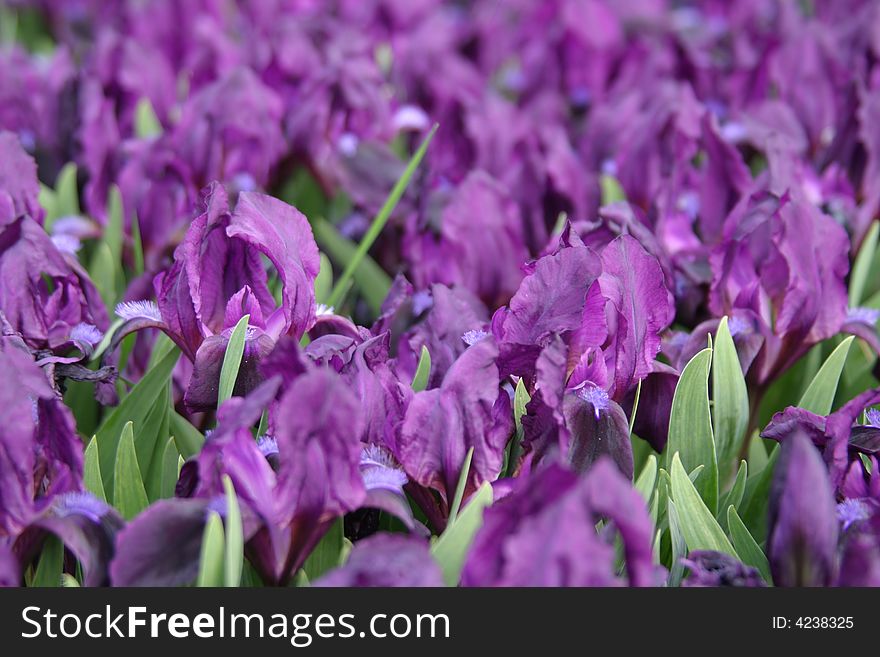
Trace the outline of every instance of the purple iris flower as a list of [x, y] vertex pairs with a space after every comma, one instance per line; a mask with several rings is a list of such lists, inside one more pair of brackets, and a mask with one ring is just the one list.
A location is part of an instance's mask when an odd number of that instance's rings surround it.
[[[462, 579], [464, 586], [616, 586], [626, 583], [632, 586], [654, 586], [660, 581], [651, 551], [652, 524], [643, 500], [610, 460], [600, 458], [587, 475], [580, 477], [555, 463], [520, 480], [512, 492], [489, 508], [466, 559]], [[615, 564], [614, 533], [612, 527], [620, 534], [627, 565], [623, 574], [618, 574]], [[597, 531], [597, 523], [604, 519], [606, 523], [602, 531]]]
[[[205, 212], [193, 221], [170, 269], [159, 274], [154, 281], [158, 303], [124, 303], [116, 311], [126, 322], [115, 339], [140, 328], [154, 327], [163, 329], [194, 364], [192, 377], [185, 395], [186, 404], [192, 411], [215, 408], [221, 363], [233, 328], [245, 314], [250, 316], [245, 343], [245, 352], [235, 391], [236, 396], [245, 394], [261, 380], [258, 364], [272, 349], [277, 340], [285, 334], [299, 339], [315, 322], [314, 280], [319, 270], [318, 253], [307, 219], [294, 208], [274, 198], [254, 192], [240, 192], [235, 210], [231, 212], [224, 187], [216, 183], [206, 189]], [[282, 287], [281, 306], [277, 306], [269, 287], [269, 278], [260, 256], [265, 255], [275, 268]]]
[[685, 587], [717, 587], [721, 586], [744, 587], [761, 587], [766, 586], [757, 569], [747, 566], [732, 556], [723, 553], [710, 551], [691, 551], [682, 562], [690, 570], [690, 574], [681, 584]]

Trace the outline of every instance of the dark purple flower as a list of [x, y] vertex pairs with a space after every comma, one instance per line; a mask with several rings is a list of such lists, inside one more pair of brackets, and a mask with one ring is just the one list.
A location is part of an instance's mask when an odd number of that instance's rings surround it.
[[31, 523], [17, 538], [14, 548], [21, 564], [28, 564], [38, 555], [48, 533], [56, 536], [70, 553], [77, 559], [83, 570], [83, 582], [85, 586], [100, 586], [109, 583], [108, 567], [114, 554], [116, 534], [122, 529], [124, 522], [114, 509], [88, 492], [68, 492], [55, 497], [51, 506]]
[[790, 366], [814, 344], [837, 333], [846, 320], [847, 297], [844, 279], [848, 270], [848, 242], [844, 230], [831, 218], [798, 197], [786, 194], [780, 198], [766, 193], [759, 193], [743, 199], [725, 221], [724, 240], [711, 254], [713, 277], [709, 298], [710, 308], [716, 316], [729, 315], [737, 309], [749, 309], [759, 319], [758, 331], [765, 341], [749, 372], [750, 379], [759, 385], [766, 385]]
[[828, 586], [835, 580], [838, 530], [837, 511], [833, 491], [826, 467], [819, 453], [806, 435], [798, 431], [789, 436], [782, 444], [770, 496], [767, 551], [774, 583], [779, 586]]
[[654, 359], [660, 349], [660, 332], [671, 323], [674, 313], [672, 296], [665, 286], [663, 273], [656, 259], [648, 254], [633, 237], [621, 236], [603, 249], [601, 256], [603, 270], [599, 280], [602, 293], [614, 307], [615, 312], [605, 312], [609, 319], [608, 329], [611, 341], [605, 352], [610, 355], [607, 365], [614, 375], [609, 392], [614, 399], [620, 400], [641, 380], [654, 371]]
[[[234, 393], [237, 397], [246, 394], [262, 379], [258, 365], [283, 334], [299, 338], [315, 323], [314, 281], [319, 269], [318, 252], [307, 221], [296, 209], [276, 199], [253, 192], [240, 192], [235, 210], [231, 213], [225, 190], [216, 182], [206, 191], [206, 211], [193, 221], [182, 244], [175, 250], [175, 261], [169, 270], [158, 275], [155, 280], [158, 308], [148, 303], [125, 303], [116, 312], [127, 321], [115, 339], [133, 330], [150, 327], [163, 329], [194, 364], [193, 374], [184, 400], [192, 410], [206, 410], [215, 407], [223, 356], [233, 329], [242, 316], [249, 315], [244, 355]], [[261, 255], [267, 257], [276, 270], [282, 286], [281, 306], [277, 307], [269, 287], [268, 275], [261, 261]]]
[[506, 392], [499, 390], [498, 349], [493, 340], [487, 337], [467, 349], [449, 369], [439, 388], [416, 393], [409, 405], [394, 453], [411, 479], [420, 485], [438, 492], [446, 507], [451, 504], [469, 448], [474, 450], [465, 489], [465, 499], [483, 483], [497, 478], [503, 463], [504, 450], [513, 428], [510, 398]]
[[192, 172], [197, 184], [206, 185], [212, 180], [231, 181], [239, 174], [248, 175], [258, 186], [264, 186], [268, 181], [270, 171], [284, 152], [285, 144], [281, 128], [283, 105], [277, 94], [263, 83], [250, 69], [242, 67], [231, 71], [216, 81], [200, 90], [185, 104], [180, 122], [175, 129], [178, 152]]
[[765, 583], [756, 568], [747, 566], [732, 556], [723, 553], [711, 551], [693, 551], [681, 562], [690, 570], [690, 574], [682, 583], [682, 587], [764, 587]]
[[[616, 586], [628, 583], [632, 586], [649, 586], [659, 584], [652, 556], [652, 523], [642, 498], [620, 474], [615, 465], [603, 458], [584, 476], [578, 476], [554, 463], [521, 481], [514, 491], [485, 511], [483, 523], [469, 552], [462, 576], [464, 586]], [[620, 533], [626, 562], [625, 577], [619, 577], [617, 571], [612, 526]], [[596, 524], [604, 518], [608, 524], [597, 532]]]
[[0, 228], [0, 309], [13, 329], [18, 332], [31, 347], [37, 349], [54, 349], [70, 341], [73, 329], [84, 322], [105, 330], [108, 324], [105, 308], [97, 290], [74, 256], [61, 252], [37, 222], [25, 215]]
[[329, 572], [311, 585], [320, 587], [443, 587], [442, 575], [439, 566], [430, 553], [427, 541], [413, 536], [385, 533], [380, 533], [358, 542], [353, 548], [345, 565]]
[[762, 437], [784, 442], [794, 433], [801, 433], [811, 440], [822, 452], [835, 488], [844, 486], [847, 473], [853, 463], [860, 463], [858, 454], [873, 457], [880, 452], [880, 428], [871, 424], [876, 414], [869, 414], [867, 425], [857, 424], [858, 419], [867, 408], [880, 401], [880, 389], [871, 389], [860, 394], [826, 417], [820, 416], [801, 408], [790, 407], [774, 415], [771, 421], [762, 433]]
[[41, 513], [57, 494], [79, 489], [82, 475], [82, 445], [76, 434], [72, 415], [50, 384], [43, 370], [34, 363], [27, 348], [19, 337], [5, 336], [0, 339], [0, 360], [7, 377], [0, 389], [2, 419], [0, 423], [4, 428], [0, 435], [0, 498], [0, 535], [16, 536]]
[[44, 212], [38, 201], [39, 191], [36, 162], [23, 149], [17, 136], [9, 132], [0, 132], [0, 226], [10, 223], [22, 215], [29, 216], [41, 225]]
[[404, 255], [410, 264], [411, 277], [416, 287], [425, 288], [434, 283], [463, 286], [473, 292], [491, 307], [506, 303], [518, 288], [522, 274], [519, 266], [529, 258], [524, 244], [519, 213], [500, 185], [482, 171], [472, 173], [456, 188], [439, 188], [425, 203], [425, 213], [411, 220], [403, 245]]
[[0, 588], [4, 588], [19, 587], [21, 580], [21, 568], [18, 560], [13, 551], [6, 545], [0, 543]]
[[[198, 575], [200, 553], [205, 524], [208, 518], [208, 499], [168, 499], [155, 502], [140, 514], [119, 533], [116, 544], [116, 556], [110, 567], [110, 577], [114, 586], [178, 586], [191, 583]], [[173, 551], [168, 549], [169, 544], [174, 546]]]

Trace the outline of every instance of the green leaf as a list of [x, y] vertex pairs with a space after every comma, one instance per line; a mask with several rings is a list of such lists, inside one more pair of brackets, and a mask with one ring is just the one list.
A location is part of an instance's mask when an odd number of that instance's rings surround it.
[[670, 474], [673, 499], [681, 522], [681, 530], [689, 550], [713, 550], [726, 553], [736, 557], [738, 556], [722, 529], [698, 493], [684, 469], [679, 453], [675, 452], [672, 458]]
[[768, 561], [765, 555], [740, 518], [732, 504], [727, 511], [727, 520], [732, 542], [743, 563], [756, 568], [767, 583], [772, 583], [772, 578]]
[[135, 134], [138, 139], [148, 139], [160, 136], [163, 131], [161, 124], [149, 99], [145, 97], [141, 97], [138, 102], [135, 109]]
[[245, 339], [249, 321], [251, 315], [245, 314], [237, 323], [229, 339], [225, 352], [220, 375], [218, 397], [218, 407], [227, 400], [232, 397], [239, 371], [244, 351]]
[[110, 325], [110, 326], [96, 347], [91, 357], [91, 361], [94, 362], [98, 361], [110, 345], [113, 339], [115, 333], [125, 320], [117, 317]]
[[478, 530], [482, 526], [484, 509], [492, 504], [493, 494], [491, 485], [486, 481], [471, 497], [468, 503], [458, 516], [454, 523], [450, 523], [444, 532], [431, 547], [432, 554], [439, 564], [443, 574], [444, 581], [447, 586], [456, 586], [460, 578], [466, 555]]
[[81, 214], [77, 181], [77, 165], [73, 162], [69, 162], [62, 167], [56, 179], [56, 187], [55, 187], [57, 207], [56, 208], [59, 213], [59, 217], [73, 216], [77, 216]]
[[667, 514], [669, 525], [672, 559], [668, 583], [670, 587], [678, 587], [684, 575], [684, 566], [681, 562], [681, 559], [687, 556], [687, 544], [681, 529], [681, 521], [674, 503], [673, 499], [668, 499], [667, 502], [668, 507]]
[[59, 216], [57, 209], [57, 195], [55, 191], [43, 183], [40, 183], [40, 189], [38, 197], [38, 204], [45, 210], [44, 227], [47, 232], [51, 231], [52, 226]]
[[460, 474], [449, 513], [448, 522], [450, 524], [454, 523], [460, 509], [466, 484], [468, 477], [475, 447], [471, 446], [466, 455]]
[[849, 336], [832, 352], [813, 379], [797, 406], [819, 415], [826, 416], [831, 412], [841, 373], [843, 369], [850, 346], [854, 340], [854, 336]]
[[172, 408], [169, 413], [170, 421], [170, 430], [173, 435], [178, 451], [184, 459], [188, 459], [198, 454], [200, 451], [205, 439], [204, 435], [190, 423], [187, 419], [183, 417]]
[[872, 463], [870, 459], [867, 455], [860, 453], [859, 456], [863, 464], [864, 468], [869, 477], [872, 473]]
[[174, 436], [170, 436], [166, 442], [163, 454], [160, 461], [161, 465], [161, 475], [157, 498], [155, 499], [166, 499], [174, 497], [176, 484], [179, 477], [179, 473], [178, 462], [180, 457]]
[[31, 583], [31, 587], [48, 588], [60, 587], [61, 583], [61, 577], [63, 568], [64, 546], [60, 539], [54, 534], [49, 533], [42, 546], [39, 560], [34, 577]]
[[[358, 266], [353, 279], [371, 312], [377, 317], [393, 281], [388, 275], [369, 255], [365, 255]], [[313, 218], [312, 225], [314, 235], [317, 242], [337, 264], [343, 264], [351, 261], [354, 257], [357, 248], [354, 243], [342, 236], [331, 222], [318, 218]], [[344, 297], [344, 293], [339, 295], [340, 299]], [[347, 281], [346, 290], [351, 282]]]
[[130, 520], [148, 506], [149, 502], [143, 483], [135, 449], [133, 427], [132, 422], [127, 422], [123, 428], [118, 447], [114, 471], [113, 503], [124, 519]]
[[108, 221], [103, 234], [103, 242], [107, 244], [116, 263], [122, 263], [122, 258], [124, 227], [124, 217], [122, 195], [117, 185], [111, 185], [108, 198]]
[[422, 345], [419, 359], [416, 371], [413, 378], [411, 386], [414, 392], [424, 391], [427, 387], [432, 365], [430, 354], [426, 346]]
[[134, 277], [141, 276], [144, 272], [144, 257], [142, 241], [139, 225], [139, 220], [137, 214], [133, 214], [131, 225], [132, 252], [133, 258]]
[[439, 126], [435, 124], [413, 156], [401, 177], [394, 186], [385, 202], [361, 241], [352, 257], [347, 263], [342, 273], [336, 282], [328, 300], [328, 305], [335, 305], [340, 301], [348, 280], [351, 279], [360, 263], [382, 231], [390, 216], [406, 189], [409, 183], [425, 154]]
[[[740, 463], [735, 481], [733, 486], [724, 497], [720, 506], [721, 509], [726, 509], [731, 506], [735, 508], [739, 508], [742, 502], [748, 477], [748, 464], [743, 459]], [[727, 528], [727, 513], [719, 514], [719, 520], [726, 531]]]
[[635, 395], [628, 425], [629, 434], [632, 439], [633, 433], [633, 429], [637, 414], [640, 399], [642, 380], [639, 380], [636, 387]]
[[80, 588], [80, 582], [76, 578], [71, 575], [67, 573], [62, 573], [61, 578], [61, 586], [64, 588]]
[[[682, 465], [687, 471], [691, 471], [703, 464], [706, 468], [696, 487], [706, 504], [713, 514], [717, 508], [718, 496], [718, 470], [709, 401], [708, 382], [712, 350], [707, 348], [696, 354], [685, 367], [677, 384], [670, 413], [669, 436], [667, 448], [668, 454], [679, 453]], [[679, 503], [679, 512], [683, 517], [683, 512]]]
[[626, 200], [626, 194], [617, 178], [608, 174], [602, 174], [600, 177], [601, 199], [601, 204], [605, 205]]
[[531, 400], [530, 396], [524, 381], [521, 377], [517, 383], [514, 395], [514, 409], [515, 433], [509, 448], [507, 470], [507, 476], [513, 476], [517, 466], [522, 448], [522, 442], [524, 434], [522, 419], [527, 413], [526, 407]]
[[766, 466], [759, 472], [748, 478], [742, 502], [738, 510], [740, 516], [754, 538], [761, 544], [766, 538], [768, 501], [773, 478], [775, 464], [779, 454], [779, 448], [778, 443], [769, 456]]
[[848, 294], [849, 303], [850, 307], [856, 307], [861, 305], [864, 298], [866, 283], [873, 264], [878, 244], [878, 235], [880, 235], [880, 222], [874, 221], [871, 225], [862, 243], [861, 247], [853, 265], [851, 273]]
[[333, 271], [332, 264], [328, 256], [324, 253], [320, 253], [320, 267], [318, 275], [315, 280], [314, 285], [316, 302], [320, 304], [326, 304], [332, 290], [333, 282]]
[[241, 512], [233, 483], [229, 475], [223, 475], [223, 483], [226, 499], [225, 545], [224, 574], [225, 587], [236, 587], [240, 586], [244, 556], [244, 541]]
[[200, 555], [199, 571], [196, 583], [196, 587], [219, 587], [224, 585], [224, 532], [223, 525], [220, 515], [215, 511], [210, 511], [208, 519], [204, 529]]
[[159, 395], [150, 410], [143, 424], [136, 429], [135, 436], [135, 444], [142, 477], [150, 500], [157, 500], [161, 488], [162, 466], [161, 460], [164, 454], [167, 440], [170, 435], [168, 415], [172, 404], [170, 382], [169, 380], [163, 393]]
[[330, 528], [307, 558], [302, 569], [307, 576], [308, 580], [313, 581], [338, 565], [344, 548], [344, 527], [342, 518], [338, 518]]
[[761, 471], [767, 465], [768, 459], [768, 455], [764, 445], [764, 441], [759, 438], [757, 430], [750, 441], [747, 457], [750, 473], [754, 475]]
[[635, 489], [640, 493], [647, 503], [649, 503], [656, 487], [658, 468], [658, 462], [656, 456], [652, 454], [648, 458], [634, 484]]
[[89, 442], [84, 453], [84, 461], [83, 482], [87, 490], [101, 500], [106, 502], [107, 498], [101, 473], [97, 442], [94, 435]]
[[99, 292], [102, 300], [108, 311], [112, 311], [115, 306], [117, 297], [116, 288], [116, 276], [117, 266], [110, 248], [105, 242], [99, 242], [95, 247], [90, 264], [89, 275]]
[[728, 325], [728, 318], [724, 317], [719, 324], [716, 334], [713, 352], [712, 375], [713, 404], [712, 408], [713, 428], [720, 473], [726, 478], [732, 470], [734, 460], [739, 452], [747, 428], [749, 417], [749, 404], [747, 388], [735, 347]]
[[96, 437], [100, 459], [100, 466], [106, 490], [113, 490], [114, 467], [119, 440], [124, 424], [130, 421], [139, 427], [143, 426], [147, 417], [160, 395], [167, 393], [167, 384], [179, 356], [179, 350], [175, 347], [167, 352], [152, 366], [138, 383], [105, 420], [96, 433]]

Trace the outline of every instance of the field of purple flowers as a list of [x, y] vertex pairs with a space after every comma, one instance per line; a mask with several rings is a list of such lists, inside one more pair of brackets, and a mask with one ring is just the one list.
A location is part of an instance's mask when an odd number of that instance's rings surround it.
[[155, 0], [5, 0], [0, 9], [0, 584], [11, 586], [880, 586], [880, 337], [880, 3], [876, 0], [474, 0]]

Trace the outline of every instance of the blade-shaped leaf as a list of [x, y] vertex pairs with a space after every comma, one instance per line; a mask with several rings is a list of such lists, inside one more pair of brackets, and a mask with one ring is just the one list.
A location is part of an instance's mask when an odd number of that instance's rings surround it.
[[224, 475], [223, 480], [226, 502], [224, 577], [225, 587], [236, 587], [240, 585], [243, 566], [244, 539], [241, 512], [234, 486], [232, 480], [228, 475]]
[[617, 202], [626, 200], [626, 194], [617, 178], [609, 174], [602, 174], [600, 178], [601, 200], [602, 205], [608, 205]]
[[745, 381], [734, 343], [729, 330], [727, 317], [723, 317], [719, 324], [714, 342], [712, 370], [712, 385], [713, 397], [712, 416], [719, 471], [725, 479], [732, 470], [735, 457], [738, 453], [747, 428], [749, 416], [749, 407], [748, 394]]
[[854, 262], [850, 278], [848, 297], [850, 306], [855, 307], [861, 305], [864, 298], [865, 288], [874, 260], [878, 244], [878, 235], [880, 235], [880, 222], [874, 221], [865, 236], [858, 254]]
[[63, 568], [64, 546], [60, 539], [53, 534], [49, 534], [43, 544], [31, 587], [52, 588], [61, 586], [61, 577]]
[[166, 441], [162, 456], [154, 465], [156, 466], [156, 472], [154, 476], [158, 477], [158, 484], [156, 488], [156, 494], [152, 501], [159, 499], [165, 499], [173, 497], [175, 492], [175, 488], [178, 478], [178, 466], [179, 454], [174, 437], [169, 437]]
[[493, 496], [493, 491], [491, 486], [488, 482], [483, 484], [481, 488], [472, 495], [468, 503], [457, 517], [454, 523], [450, 523], [444, 532], [432, 546], [431, 551], [434, 557], [440, 565], [443, 575], [444, 581], [447, 586], [456, 586], [459, 581], [467, 552], [477, 532], [482, 525], [484, 509], [492, 504]]
[[333, 270], [331, 261], [325, 253], [320, 253], [320, 266], [318, 275], [315, 280], [314, 285], [316, 302], [320, 304], [325, 304], [332, 290], [333, 282]]
[[[381, 306], [387, 295], [392, 283], [391, 279], [385, 271], [367, 254], [362, 259], [355, 272], [353, 279], [371, 312], [375, 315], [379, 314]], [[321, 218], [312, 218], [311, 223], [316, 241], [323, 250], [338, 264], [350, 262], [353, 258], [357, 247], [349, 240], [342, 236], [333, 224]], [[340, 299], [344, 297], [350, 281], [346, 285], [346, 289], [339, 295]], [[325, 302], [329, 302], [329, 296]]]
[[147, 507], [149, 503], [142, 479], [135, 449], [133, 427], [132, 423], [128, 422], [123, 428], [119, 442], [114, 471], [113, 503], [125, 520], [130, 520]]
[[156, 499], [161, 479], [161, 459], [164, 453], [167, 439], [170, 435], [168, 414], [171, 404], [170, 380], [163, 393], [158, 396], [144, 422], [135, 432], [135, 444], [142, 477], [149, 496], [151, 500]]
[[522, 423], [522, 419], [526, 414], [526, 406], [531, 401], [531, 397], [526, 387], [524, 380], [520, 378], [517, 383], [514, 394], [514, 408], [515, 434], [509, 445], [507, 456], [507, 465], [506, 472], [509, 477], [514, 475], [521, 455], [524, 432]]
[[224, 532], [223, 525], [220, 515], [215, 511], [211, 511], [204, 529], [200, 555], [200, 563], [196, 586], [201, 587], [219, 587], [224, 585]]
[[325, 573], [339, 565], [344, 543], [344, 521], [340, 518], [333, 523], [328, 531], [321, 539], [307, 558], [302, 568], [308, 579], [313, 581]]
[[672, 559], [668, 582], [670, 587], [678, 587], [684, 575], [684, 566], [681, 561], [687, 554], [687, 544], [681, 529], [681, 521], [679, 517], [673, 500], [668, 498], [667, 503], [668, 507], [667, 514], [669, 525], [670, 539]]
[[[720, 509], [728, 509], [731, 505], [736, 509], [740, 508], [744, 494], [748, 476], [748, 466], [747, 462], [742, 460], [738, 469], [736, 478], [732, 487], [724, 496], [720, 505]], [[727, 512], [719, 514], [719, 521], [724, 529], [727, 530]]]
[[178, 450], [183, 458], [187, 459], [192, 457], [199, 453], [206, 437], [187, 420], [183, 417], [172, 408], [169, 415], [170, 425], [170, 430], [174, 437]]
[[842, 371], [851, 345], [854, 340], [854, 336], [849, 336], [840, 343], [826, 360], [811, 382], [797, 405], [818, 415], [828, 415], [831, 411]]
[[438, 128], [437, 124], [435, 124], [412, 157], [401, 177], [394, 186], [385, 202], [368, 229], [351, 258], [347, 263], [342, 273], [336, 282], [327, 303], [332, 306], [340, 301], [348, 281], [354, 274], [360, 263], [380, 234], [408, 185], [425, 154]]
[[689, 550], [713, 550], [737, 556], [736, 552], [720, 526], [698, 493], [684, 469], [677, 451], [672, 458], [670, 473], [673, 499], [679, 516], [681, 530]]
[[132, 215], [131, 230], [132, 249], [133, 261], [133, 273], [134, 277], [141, 276], [144, 272], [144, 258], [143, 247], [139, 224], [139, 220], [136, 214]]
[[774, 467], [779, 454], [779, 448], [777, 444], [769, 456], [766, 466], [759, 472], [748, 478], [746, 485], [742, 503], [738, 509], [738, 513], [752, 536], [761, 544], [766, 538], [767, 520], [767, 514], [770, 488], [773, 480]]
[[141, 97], [137, 103], [135, 110], [135, 134], [138, 139], [148, 139], [160, 136], [163, 132], [161, 124], [149, 99], [145, 97]]
[[250, 316], [245, 314], [237, 323], [229, 339], [224, 356], [219, 380], [218, 407], [232, 396], [239, 371], [244, 352], [245, 340]]
[[107, 498], [101, 473], [97, 442], [93, 435], [84, 453], [84, 461], [83, 482], [87, 490], [94, 494], [97, 498], [106, 502]]
[[647, 503], [649, 503], [654, 492], [656, 486], [658, 470], [658, 462], [656, 456], [652, 454], [648, 458], [634, 484], [635, 489], [638, 490]]
[[179, 356], [179, 351], [175, 346], [157, 361], [106, 419], [96, 433], [96, 437], [100, 459], [100, 467], [104, 480], [105, 490], [113, 490], [114, 467], [119, 440], [124, 424], [130, 421], [140, 428], [145, 422], [146, 418], [159, 396], [167, 391], [166, 386]]
[[[701, 465], [706, 467], [696, 486], [700, 495], [713, 514], [717, 508], [718, 494], [718, 470], [709, 401], [708, 382], [712, 350], [707, 348], [695, 355], [685, 367], [677, 384], [670, 413], [669, 436], [667, 454], [679, 453], [682, 465], [686, 471], [691, 471]], [[678, 509], [682, 516], [682, 508]]]
[[756, 568], [767, 583], [773, 583], [768, 560], [740, 518], [734, 506], [729, 506], [727, 512], [727, 521], [732, 542], [743, 563]]
[[466, 455], [457, 484], [453, 500], [450, 509], [448, 520], [449, 525], [454, 523], [460, 509], [466, 484], [468, 477], [475, 447], [471, 446]]
[[431, 359], [430, 354], [426, 346], [422, 345], [420, 356], [415, 374], [414, 375], [411, 386], [414, 392], [419, 392], [425, 390], [427, 386], [431, 369]]

